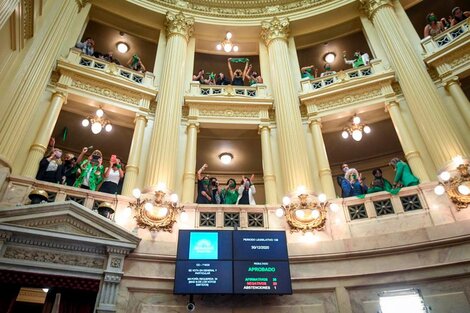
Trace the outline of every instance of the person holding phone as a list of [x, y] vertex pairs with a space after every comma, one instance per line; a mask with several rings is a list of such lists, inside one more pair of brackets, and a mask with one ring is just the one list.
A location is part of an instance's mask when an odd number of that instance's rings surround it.
[[118, 189], [119, 181], [123, 178], [124, 174], [122, 167], [120, 158], [117, 158], [116, 155], [112, 155], [109, 162], [110, 166], [105, 169], [104, 174], [104, 181], [99, 190], [101, 192], [112, 194], [117, 194]]
[[60, 183], [62, 178], [63, 167], [61, 159], [62, 155], [62, 151], [59, 149], [53, 148], [50, 154], [42, 159], [39, 164], [39, 169], [37, 174], [36, 179], [43, 181], [54, 183]]
[[98, 150], [94, 150], [88, 159], [82, 161], [80, 164], [77, 172], [79, 176], [76, 180], [74, 186], [77, 187], [90, 190], [95, 191], [99, 185], [103, 180], [104, 169], [102, 165], [102, 153]]
[[235, 204], [252, 205], [256, 205], [256, 203], [253, 195], [256, 193], [256, 189], [252, 182], [254, 179], [254, 175], [253, 173], [249, 179], [247, 176], [242, 176], [242, 180], [238, 189], [238, 196], [237, 203]]

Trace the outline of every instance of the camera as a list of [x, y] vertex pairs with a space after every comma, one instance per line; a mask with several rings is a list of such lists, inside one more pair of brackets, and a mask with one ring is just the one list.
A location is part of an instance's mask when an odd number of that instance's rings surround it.
[[194, 311], [196, 307], [195, 303], [191, 302], [188, 302], [187, 307], [186, 307], [188, 312], [190, 312]]

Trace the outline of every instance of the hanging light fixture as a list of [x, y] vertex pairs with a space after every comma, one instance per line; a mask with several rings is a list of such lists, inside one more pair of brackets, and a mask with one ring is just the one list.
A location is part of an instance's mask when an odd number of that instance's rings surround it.
[[99, 134], [102, 130], [104, 128], [106, 132], [110, 132], [112, 129], [112, 125], [109, 120], [105, 119], [104, 116], [104, 112], [101, 108], [96, 111], [94, 116], [88, 116], [87, 118], [82, 120], [82, 125], [83, 127], [87, 127], [91, 125], [91, 130], [93, 134]]
[[221, 50], [223, 50], [228, 53], [232, 51], [237, 52], [238, 52], [239, 48], [238, 46], [234, 44], [231, 40], [232, 36], [232, 34], [231, 32], [227, 32], [225, 36], [225, 39], [220, 43], [216, 45], [216, 49], [220, 51]]
[[349, 126], [344, 128], [342, 132], [342, 136], [344, 139], [348, 139], [350, 135], [355, 141], [359, 141], [363, 138], [363, 133], [368, 134], [371, 132], [371, 128], [367, 125], [363, 123], [361, 123], [361, 118], [356, 115], [355, 114], [352, 120], [352, 124]]
[[453, 158], [452, 163], [443, 171], [438, 174], [439, 184], [435, 187], [434, 191], [439, 197], [445, 193], [446, 193], [452, 202], [456, 205], [458, 210], [460, 210], [468, 207], [470, 203], [470, 163], [468, 159], [464, 159], [462, 156], [458, 155]]

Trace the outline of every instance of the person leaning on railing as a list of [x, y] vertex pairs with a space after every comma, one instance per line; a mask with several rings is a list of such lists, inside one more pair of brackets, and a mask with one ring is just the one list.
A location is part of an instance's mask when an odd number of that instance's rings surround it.
[[140, 58], [137, 54], [134, 54], [128, 61], [127, 63], [128, 67], [135, 71], [142, 73], [143, 73], [147, 70], [146, 69], [142, 62]]
[[438, 20], [437, 16], [433, 13], [431, 13], [427, 15], [426, 19], [428, 23], [425, 27], [424, 30], [424, 37], [432, 36], [433, 37], [445, 31], [445, 26], [443, 22]]
[[453, 26], [463, 21], [469, 17], [470, 17], [470, 11], [462, 11], [460, 7], [455, 7], [452, 9], [452, 13], [451, 26]]
[[94, 40], [90, 37], [88, 37], [84, 40], [86, 41], [76, 43], [76, 45], [75, 47], [80, 49], [81, 51], [87, 55], [92, 56], [93, 56], [94, 52], [94, 48], [95, 44]]
[[393, 158], [389, 164], [395, 170], [394, 187], [404, 187], [415, 186], [419, 184], [419, 179], [413, 175], [411, 170], [408, 164], [398, 158]]

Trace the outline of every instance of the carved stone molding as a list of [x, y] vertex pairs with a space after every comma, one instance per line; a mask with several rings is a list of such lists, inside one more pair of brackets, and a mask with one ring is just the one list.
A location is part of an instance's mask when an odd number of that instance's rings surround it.
[[112, 88], [101, 83], [97, 81], [87, 78], [74, 77], [71, 87], [100, 96], [116, 100], [130, 104], [138, 106], [140, 101], [138, 94], [132, 96], [127, 94], [122, 93], [118, 88]]
[[169, 8], [203, 16], [213, 16], [240, 19], [246, 19], [264, 17], [268, 17], [283, 14], [299, 12], [312, 8], [320, 6], [324, 4], [333, 2], [335, 0], [193, 0], [189, 1], [181, 0], [149, 0], [153, 3], [167, 9]]
[[108, 246], [106, 249], [107, 252], [110, 253], [124, 255], [128, 255], [130, 253], [130, 249], [123, 248], [117, 247], [112, 247]]
[[37, 246], [43, 248], [48, 248], [64, 250], [81, 252], [97, 254], [104, 255], [105, 253], [104, 249], [96, 247], [92, 247], [82, 244], [79, 245], [75, 244], [70, 244], [62, 242], [53, 241], [47, 240], [40, 240], [39, 238], [35, 239], [15, 236], [10, 239], [10, 242], [24, 245], [33, 246]]
[[384, 6], [388, 6], [392, 7], [392, 3], [388, 0], [359, 0], [360, 6], [361, 11], [366, 15], [367, 15], [370, 20], [372, 20], [374, 15], [377, 11], [380, 8]]
[[194, 28], [194, 19], [186, 16], [181, 12], [176, 13], [168, 12], [166, 15], [165, 28], [166, 26], [166, 34], [168, 38], [174, 35], [179, 35], [184, 37], [188, 41], [192, 35]]
[[275, 17], [270, 21], [263, 21], [261, 25], [262, 29], [261, 33], [261, 37], [264, 41], [267, 46], [275, 39], [281, 39], [287, 41], [290, 33], [289, 20], [286, 18], [279, 18]]
[[210, 110], [212, 109], [201, 109], [200, 108], [199, 113], [201, 117], [228, 117], [230, 118], [235, 117], [248, 118], [246, 117], [253, 118], [258, 118], [259, 116], [259, 111], [246, 111], [242, 109], [238, 108], [236, 109], [228, 109], [224, 110], [216, 109]]
[[373, 89], [371, 90], [363, 91], [359, 93], [352, 93], [345, 96], [343, 95], [334, 98], [330, 98], [326, 101], [319, 100], [316, 104], [319, 112], [333, 109], [344, 106], [351, 105], [351, 104], [372, 99], [382, 96], [382, 89]]
[[114, 283], [119, 283], [121, 280], [121, 274], [113, 273], [105, 273], [104, 280], [105, 282]]
[[26, 39], [32, 38], [34, 34], [34, 0], [22, 0], [22, 11], [23, 33], [23, 38]]
[[41, 250], [28, 249], [16, 247], [7, 247], [3, 256], [3, 257], [11, 259], [31, 261], [46, 263], [67, 265], [72, 266], [76, 266], [102, 269], [104, 264], [104, 259], [95, 257], [87, 256], [80, 254], [67, 254], [56, 252]]
[[78, 13], [80, 13], [80, 11], [91, 1], [89, 0], [75, 0], [77, 4], [78, 9]]

